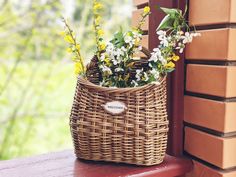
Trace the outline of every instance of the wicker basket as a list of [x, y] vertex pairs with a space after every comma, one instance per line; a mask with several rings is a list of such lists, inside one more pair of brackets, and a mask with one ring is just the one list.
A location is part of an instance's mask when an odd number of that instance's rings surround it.
[[110, 88], [102, 87], [82, 78], [78, 78], [78, 80], [70, 120], [71, 131], [74, 143], [76, 157], [84, 159], [99, 161], [121, 162], [124, 163], [149, 166], [150, 165], [160, 164], [163, 160], [165, 155], [167, 144], [168, 123], [166, 105], [166, 79], [163, 78], [160, 85], [154, 84], [149, 84], [141, 87], [131, 88]]

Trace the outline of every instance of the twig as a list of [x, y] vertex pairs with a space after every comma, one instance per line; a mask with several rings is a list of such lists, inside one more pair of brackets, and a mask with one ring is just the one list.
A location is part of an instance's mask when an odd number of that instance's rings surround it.
[[[65, 19], [66, 18], [62, 18], [64, 23], [65, 24], [70, 36], [71, 36], [72, 40], [73, 40], [73, 44], [75, 47], [76, 49], [77, 43], [77, 42], [73, 34], [73, 31], [70, 27]], [[82, 59], [82, 57], [79, 51], [77, 49], [75, 50], [76, 52], [77, 58], [78, 58], [80, 63], [82, 67], [82, 71], [84, 75], [85, 73], [85, 68], [84, 63]]]

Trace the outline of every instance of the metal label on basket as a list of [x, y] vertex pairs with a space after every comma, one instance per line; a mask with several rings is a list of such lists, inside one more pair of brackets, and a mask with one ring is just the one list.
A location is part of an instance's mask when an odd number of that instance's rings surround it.
[[110, 101], [112, 102], [108, 102], [104, 105], [103, 106], [106, 112], [107, 112], [113, 115], [117, 115], [121, 114], [125, 112], [127, 108], [125, 104], [125, 103], [118, 101]]

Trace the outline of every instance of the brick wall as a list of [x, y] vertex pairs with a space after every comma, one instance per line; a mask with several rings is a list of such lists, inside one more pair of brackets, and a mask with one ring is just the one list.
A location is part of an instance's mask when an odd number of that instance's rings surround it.
[[[185, 64], [186, 62], [185, 94], [184, 99], [185, 140], [184, 145], [185, 152], [193, 158], [194, 166], [193, 171], [186, 177], [236, 177], [236, 27], [236, 0], [189, 0], [189, 15], [190, 25], [196, 27], [203, 36], [195, 39], [192, 44], [187, 46]], [[143, 40], [143, 46], [150, 49], [158, 45], [158, 41], [152, 36], [156, 36], [154, 27], [156, 27], [161, 19], [159, 14], [153, 14], [147, 21], [143, 28], [145, 32]], [[159, 0], [154, 1], [146, 0], [133, 0], [134, 4], [137, 8], [133, 13], [132, 24], [135, 25], [144, 6], [154, 2], [160, 5], [172, 7], [175, 1]], [[179, 138], [177, 142], [182, 143]], [[175, 129], [170, 128], [170, 132]], [[170, 119], [170, 123], [174, 122]]]
[[188, 46], [186, 52], [186, 88], [184, 102], [185, 140], [184, 149], [194, 160], [194, 171], [186, 176], [191, 177], [236, 177], [236, 28], [236, 0], [189, 0], [189, 16], [190, 24], [195, 25], [202, 35], [201, 37], [195, 39], [193, 43]]

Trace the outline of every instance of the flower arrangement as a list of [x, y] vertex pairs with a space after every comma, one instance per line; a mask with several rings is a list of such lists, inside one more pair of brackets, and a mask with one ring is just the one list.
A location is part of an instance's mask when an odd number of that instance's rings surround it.
[[[93, 25], [94, 29], [97, 49], [95, 54], [97, 58], [99, 71], [101, 74], [100, 85], [106, 87], [116, 87], [120, 88], [129, 87], [136, 87], [145, 85], [150, 83], [154, 83], [158, 84], [161, 79], [171, 72], [175, 70], [175, 64], [180, 58], [178, 53], [182, 53], [187, 43], [191, 43], [194, 37], [201, 35], [195, 32], [190, 32], [190, 29], [185, 19], [186, 10], [184, 13], [178, 9], [160, 8], [166, 15], [165, 17], [157, 28], [157, 36], [161, 43], [155, 48], [153, 50], [147, 62], [147, 67], [143, 68], [135, 69], [135, 65], [136, 59], [134, 59], [134, 55], [138, 53], [142, 50], [141, 42], [143, 33], [142, 26], [145, 22], [146, 18], [151, 14], [150, 7], [146, 6], [141, 15], [141, 19], [137, 26], [126, 32], [121, 29], [117, 32], [109, 42], [105, 42], [104, 37], [103, 39], [104, 32], [101, 25], [101, 18], [100, 14], [103, 8], [102, 4], [96, 0], [93, 0]], [[86, 69], [83, 58], [80, 53], [80, 46], [76, 39], [75, 34], [68, 24], [66, 20], [64, 20], [65, 26], [65, 30], [61, 33], [69, 44], [68, 52], [73, 53], [73, 57], [72, 59], [75, 63], [75, 68], [76, 74], [86, 77]], [[186, 32], [183, 31], [184, 28]], [[133, 74], [134, 69], [135, 73]]]

